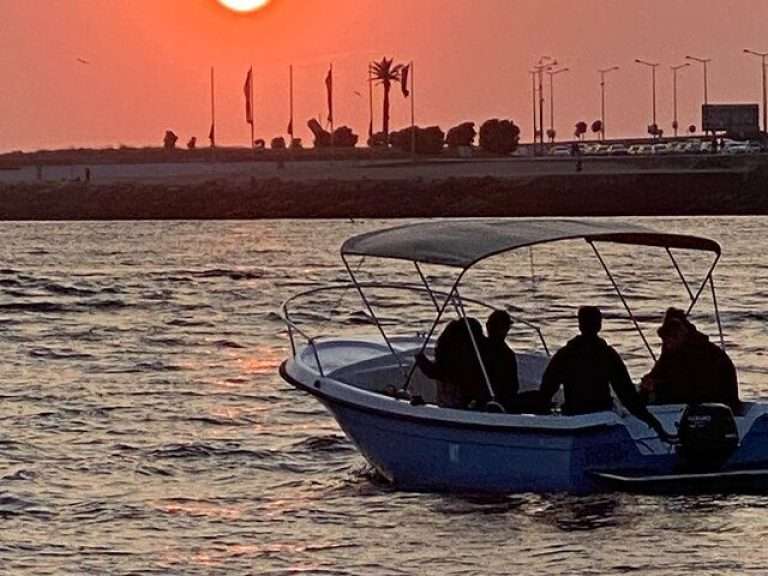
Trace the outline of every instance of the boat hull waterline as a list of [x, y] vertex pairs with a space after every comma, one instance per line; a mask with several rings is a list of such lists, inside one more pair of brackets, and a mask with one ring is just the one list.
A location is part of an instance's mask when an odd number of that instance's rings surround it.
[[[451, 410], [428, 405], [413, 406], [406, 400], [390, 398], [328, 378], [307, 379], [305, 370], [295, 370], [295, 361], [287, 360], [280, 368], [282, 377], [298, 389], [314, 396], [324, 405], [370, 465], [395, 486], [404, 490], [484, 493], [563, 492], [582, 494], [608, 490], [656, 491], [727, 490], [731, 484], [743, 487], [747, 479], [751, 490], [768, 489], [768, 410], [755, 404], [744, 417], [738, 418], [741, 429], [747, 428], [738, 448], [724, 465], [715, 470], [687, 471], [673, 448], [661, 442], [634, 417], [605, 412], [576, 417], [511, 415]], [[656, 414], [671, 430], [684, 408], [671, 406]], [[302, 372], [304, 382], [296, 377]]]

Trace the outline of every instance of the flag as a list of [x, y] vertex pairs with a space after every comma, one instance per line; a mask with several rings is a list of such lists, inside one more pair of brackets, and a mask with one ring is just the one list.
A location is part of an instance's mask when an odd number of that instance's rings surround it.
[[404, 97], [409, 97], [410, 93], [408, 89], [408, 80], [410, 68], [410, 65], [407, 65], [402, 68], [401, 73], [401, 84], [402, 92]]
[[211, 147], [215, 147], [215, 125], [216, 124], [212, 123], [210, 129], [208, 138], [209, 138], [211, 145]]
[[252, 68], [250, 68], [247, 75], [246, 80], [244, 87], [244, 91], [246, 103], [246, 122], [253, 125], [253, 112], [252, 91], [253, 87]]
[[328, 122], [332, 124], [333, 122], [333, 82], [332, 65], [328, 71], [325, 81], [327, 91], [328, 109]]

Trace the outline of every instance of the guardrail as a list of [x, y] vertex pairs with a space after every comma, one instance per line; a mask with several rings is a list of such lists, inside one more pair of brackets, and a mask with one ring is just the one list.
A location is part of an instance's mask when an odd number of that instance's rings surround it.
[[[284, 301], [280, 308], [280, 317], [287, 326], [291, 347], [292, 354], [295, 358], [297, 352], [296, 348], [295, 333], [304, 338], [311, 349], [321, 376], [325, 377], [317, 344], [318, 340], [330, 337], [326, 335], [311, 336], [291, 318], [290, 305], [300, 299], [319, 293], [355, 289], [355, 284], [348, 283], [317, 287], [302, 291], [293, 295]], [[437, 290], [429, 290], [420, 285], [400, 283], [364, 282], [357, 285], [361, 289], [377, 289], [398, 290], [448, 298], [448, 292]], [[535, 332], [546, 354], [550, 356], [549, 348], [540, 328], [534, 323], [514, 315], [509, 314], [513, 323], [521, 324]], [[453, 296], [457, 302], [469, 303], [483, 307], [489, 310], [495, 310], [500, 308], [487, 302], [473, 298]]]

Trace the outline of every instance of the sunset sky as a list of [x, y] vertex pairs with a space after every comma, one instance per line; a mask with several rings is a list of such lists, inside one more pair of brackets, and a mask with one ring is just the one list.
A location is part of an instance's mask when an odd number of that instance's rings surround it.
[[[651, 71], [633, 62], [636, 57], [661, 63], [657, 73], [658, 122], [668, 135], [672, 132], [672, 65], [683, 63], [686, 54], [713, 58], [709, 70], [709, 102], [759, 102], [761, 98], [760, 59], [742, 53], [744, 48], [768, 52], [768, 1], [757, 0], [272, 0], [266, 8], [246, 15], [228, 11], [215, 0], [0, 0], [0, 151], [79, 146], [160, 145], [165, 129], [173, 129], [184, 143], [193, 134], [205, 146], [210, 122], [209, 69], [216, 66], [217, 137], [221, 145], [247, 145], [249, 133], [245, 123], [242, 88], [248, 66], [254, 66], [256, 136], [268, 139], [285, 133], [288, 120], [288, 64], [294, 64], [297, 136], [311, 143], [306, 119], [325, 115], [323, 78], [331, 60], [335, 69], [336, 125], [348, 124], [365, 139], [368, 122], [366, 71], [368, 60], [392, 55], [398, 62], [415, 61], [417, 124], [449, 127], [465, 120], [480, 122], [490, 117], [509, 117], [522, 127], [524, 141], [531, 138], [531, 93], [529, 69], [541, 55], [552, 55], [571, 70], [555, 78], [556, 127], [561, 136], [571, 135], [576, 121], [598, 119], [600, 111], [599, 69], [617, 65], [622, 69], [607, 76], [607, 128], [609, 136], [643, 135], [651, 115]], [[703, 71], [698, 63], [679, 72], [679, 124], [700, 124], [699, 109], [703, 96]], [[393, 129], [408, 123], [408, 103], [397, 93], [393, 98]], [[375, 127], [381, 128], [381, 96], [376, 92]]]

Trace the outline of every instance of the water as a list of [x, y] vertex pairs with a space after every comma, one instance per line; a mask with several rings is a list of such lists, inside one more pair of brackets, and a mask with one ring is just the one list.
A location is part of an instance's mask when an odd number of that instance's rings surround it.
[[[286, 335], [275, 311], [283, 298], [312, 283], [343, 280], [337, 247], [346, 236], [385, 225], [381, 222], [5, 223], [0, 232], [0, 343], [4, 364], [0, 409], [0, 574], [377, 574], [591, 574], [766, 573], [767, 496], [653, 497], [613, 494], [588, 497], [522, 495], [498, 498], [400, 493], [390, 489], [372, 473], [323, 409], [282, 382], [275, 369], [288, 352]], [[474, 277], [483, 295], [501, 297], [548, 321], [547, 337], [555, 347], [572, 333], [574, 306], [588, 300], [600, 303], [608, 314], [605, 335], [627, 355], [635, 378], [649, 365], [631, 332], [617, 320], [622, 312], [582, 244], [572, 250], [537, 250], [481, 267]], [[739, 368], [743, 398], [768, 397], [765, 319], [768, 260], [763, 252], [765, 218], [650, 220], [651, 225], [668, 230], [699, 233], [721, 240], [725, 249], [717, 279], [730, 353]], [[675, 272], [668, 261], [660, 260], [655, 272], [643, 274], [636, 265], [618, 276], [651, 335], [664, 310], [654, 298], [669, 291], [682, 303], [686, 293], [660, 279]], [[429, 315], [400, 297], [380, 298], [384, 316], [405, 315], [417, 329]], [[321, 300], [339, 306], [337, 317], [351, 329], [366, 330], [353, 295]], [[404, 277], [407, 267], [373, 268], [378, 277]], [[635, 263], [607, 247], [607, 258], [616, 265]], [[714, 335], [712, 322], [702, 315], [696, 321]], [[652, 255], [641, 252], [640, 264], [655, 265]], [[303, 317], [325, 324], [311, 307]], [[433, 277], [444, 282], [448, 276], [431, 269]], [[499, 283], [499, 274], [520, 282]], [[582, 288], [585, 275], [595, 287]]]

